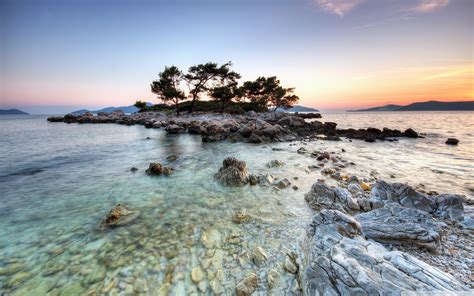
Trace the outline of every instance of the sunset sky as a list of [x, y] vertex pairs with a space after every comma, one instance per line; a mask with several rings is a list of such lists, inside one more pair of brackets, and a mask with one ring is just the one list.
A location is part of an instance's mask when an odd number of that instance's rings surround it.
[[13, 107], [36, 113], [67, 112], [82, 108], [97, 108], [132, 104], [138, 99], [157, 102], [148, 85], [166, 65], [175, 65], [185, 71], [190, 65], [212, 61], [223, 63], [232, 60], [235, 70], [242, 74], [243, 80], [252, 80], [260, 76], [277, 75], [286, 87], [296, 87], [296, 93], [301, 99], [300, 104], [328, 111], [384, 105], [388, 103], [405, 104], [416, 101], [437, 100], [449, 101], [472, 100], [474, 95], [473, 36], [474, 0], [261, 0], [113, 1], [50, 1], [0, 0], [0, 108]]

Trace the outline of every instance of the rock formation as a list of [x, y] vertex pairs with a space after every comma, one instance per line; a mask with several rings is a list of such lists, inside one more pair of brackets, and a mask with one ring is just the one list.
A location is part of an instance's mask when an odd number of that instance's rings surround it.
[[249, 181], [249, 173], [246, 167], [246, 163], [237, 159], [233, 157], [229, 157], [223, 160], [223, 166], [219, 170], [214, 176], [218, 181], [226, 185], [235, 186], [241, 186], [247, 184]]

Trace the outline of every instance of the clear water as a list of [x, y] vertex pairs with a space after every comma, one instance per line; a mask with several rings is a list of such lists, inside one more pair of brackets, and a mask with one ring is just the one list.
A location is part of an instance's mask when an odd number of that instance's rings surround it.
[[[167, 135], [164, 131], [135, 126], [48, 123], [44, 116], [0, 117], [0, 236], [0, 294], [24, 295], [129, 294], [162, 295], [213, 293], [220, 290], [229, 295], [234, 294], [236, 282], [255, 271], [259, 278], [258, 295], [298, 294], [295, 277], [282, 269], [281, 265], [287, 253], [298, 247], [312, 213], [304, 201], [304, 194], [321, 175], [319, 171], [308, 171], [307, 167], [316, 163], [315, 158], [295, 153], [302, 145], [309, 150], [333, 151], [344, 160], [356, 163], [342, 172], [369, 179], [375, 177], [425, 186], [425, 190], [473, 195], [474, 184], [474, 113], [432, 113], [324, 114], [324, 120], [337, 122], [343, 127], [386, 126], [392, 128], [412, 127], [427, 134], [425, 139], [370, 143], [346, 140], [338, 142], [315, 141], [310, 143], [258, 145], [239, 143], [202, 143], [198, 135]], [[233, 188], [222, 186], [212, 179], [226, 156], [233, 156], [246, 161], [251, 173], [269, 173], [279, 178], [287, 177], [299, 190], [289, 188], [282, 190], [260, 186]], [[119, 202], [140, 211], [139, 218], [128, 225], [108, 230], [101, 229], [100, 224], [109, 210]], [[171, 177], [149, 177], [144, 172], [150, 162], [168, 163], [166, 157], [172, 153], [180, 158], [170, 164], [176, 171]], [[249, 255], [259, 245], [268, 255], [267, 263], [257, 266], [249, 260]], [[281, 279], [270, 292], [267, 287], [267, 272], [272, 269], [278, 270]], [[249, 223], [235, 224], [232, 220], [235, 211], [245, 211], [253, 217]], [[205, 275], [199, 286], [191, 280], [191, 270], [200, 265]], [[266, 168], [265, 163], [277, 158], [287, 163], [281, 168]], [[460, 138], [460, 145], [455, 147], [443, 144], [448, 136]], [[130, 167], [138, 167], [138, 172], [131, 173]], [[272, 151], [281, 147], [284, 151]]]

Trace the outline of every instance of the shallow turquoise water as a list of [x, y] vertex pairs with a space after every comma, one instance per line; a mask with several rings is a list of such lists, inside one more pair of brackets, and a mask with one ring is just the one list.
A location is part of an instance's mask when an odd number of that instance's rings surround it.
[[[283, 271], [280, 265], [289, 251], [297, 249], [312, 213], [302, 198], [321, 173], [308, 171], [307, 166], [317, 163], [313, 158], [297, 154], [296, 150], [303, 146], [309, 150], [333, 151], [342, 158], [357, 165], [347, 167], [343, 172], [367, 178], [375, 177], [425, 186], [426, 190], [472, 195], [474, 166], [473, 143], [473, 113], [465, 113], [452, 121], [439, 118], [455, 118], [443, 113], [437, 120], [449, 126], [432, 131], [435, 124], [423, 119], [418, 130], [427, 132], [427, 139], [369, 144], [361, 141], [317, 142], [291, 144], [253, 145], [241, 143], [202, 143], [199, 136], [185, 135], [168, 135], [162, 130], [145, 129], [141, 126], [99, 125], [82, 125], [45, 122], [46, 117], [0, 117], [0, 156], [0, 293], [32, 295], [69, 295], [85, 293], [136, 294], [196, 294], [203, 290], [206, 295], [220, 290], [232, 295], [237, 281], [255, 271], [259, 277], [258, 294], [267, 295], [267, 272], [273, 268], [280, 273], [280, 282], [271, 292], [276, 295], [298, 293], [294, 276]], [[283, 190], [260, 186], [235, 188], [224, 187], [213, 180], [213, 175], [227, 156], [233, 156], [246, 161], [252, 173], [270, 173], [279, 178], [286, 177], [301, 188], [296, 191], [290, 188]], [[100, 229], [100, 224], [109, 210], [119, 202], [140, 211], [139, 217], [129, 225], [109, 230]], [[144, 172], [150, 162], [169, 163], [176, 171], [171, 177], [148, 177]], [[268, 254], [268, 261], [259, 267], [250, 261], [249, 256], [258, 245]], [[191, 269], [201, 266], [206, 276], [200, 287], [191, 281]], [[236, 211], [245, 211], [253, 217], [250, 223], [234, 224], [231, 219]], [[445, 146], [444, 141], [451, 129], [456, 129], [455, 135], [462, 141], [458, 147]], [[287, 163], [281, 168], [268, 169], [264, 164], [273, 159], [279, 159]], [[361, 118], [347, 116], [339, 120], [343, 124], [365, 124]], [[180, 157], [176, 162], [170, 163], [165, 158], [172, 153]], [[386, 127], [401, 128], [388, 119]], [[326, 119], [338, 118], [337, 114], [327, 114]], [[138, 167], [138, 172], [131, 173], [130, 167]], [[404, 115], [407, 120], [415, 121], [411, 115]], [[272, 151], [273, 147], [283, 148], [283, 151]]]

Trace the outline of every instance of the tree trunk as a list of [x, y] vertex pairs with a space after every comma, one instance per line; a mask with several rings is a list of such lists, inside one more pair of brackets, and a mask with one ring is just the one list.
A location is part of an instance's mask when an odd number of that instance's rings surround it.
[[179, 104], [177, 100], [175, 103], [177, 116], [179, 117], [180, 116], [179, 109]]
[[188, 113], [192, 113], [194, 109], [194, 106], [197, 96], [198, 95], [193, 93], [193, 97], [190, 108], [188, 112]]

